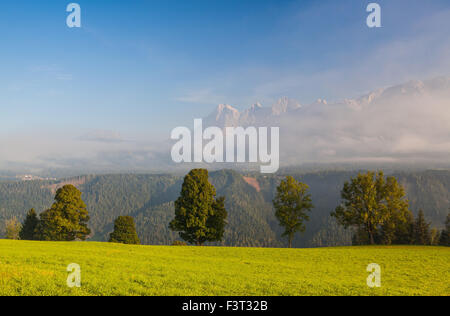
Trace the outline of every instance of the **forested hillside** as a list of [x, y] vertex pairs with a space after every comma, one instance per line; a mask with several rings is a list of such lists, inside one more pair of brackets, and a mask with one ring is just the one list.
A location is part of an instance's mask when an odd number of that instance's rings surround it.
[[[21, 221], [29, 209], [33, 207], [40, 213], [51, 205], [55, 191], [60, 186], [67, 183], [76, 185], [83, 193], [83, 199], [86, 203], [91, 217], [89, 225], [92, 231], [92, 240], [105, 241], [112, 230], [114, 220], [121, 215], [129, 215], [135, 217], [138, 233], [142, 243], [160, 245], [169, 244], [180, 238], [168, 229], [168, 224], [174, 215], [173, 201], [178, 197], [184, 177], [171, 175], [107, 175], [78, 177], [59, 182], [53, 181], [0, 182], [0, 223], [15, 216]], [[210, 181], [215, 185], [218, 195], [226, 197], [226, 207], [229, 213], [228, 224], [223, 245], [234, 246], [247, 246], [278, 247], [286, 245], [286, 240], [280, 237], [281, 231], [275, 218], [271, 202], [282, 175], [241, 174], [230, 170], [210, 172]], [[326, 172], [306, 174], [291, 172], [295, 178], [309, 185], [315, 206], [305, 233], [295, 239], [294, 246], [301, 247], [351, 245], [351, 233], [338, 226], [329, 214], [340, 202], [340, 191], [344, 182], [355, 176], [356, 172]], [[442, 227], [450, 205], [450, 171], [428, 171], [395, 174], [406, 189], [414, 214], [423, 209], [427, 218], [435, 227]]]

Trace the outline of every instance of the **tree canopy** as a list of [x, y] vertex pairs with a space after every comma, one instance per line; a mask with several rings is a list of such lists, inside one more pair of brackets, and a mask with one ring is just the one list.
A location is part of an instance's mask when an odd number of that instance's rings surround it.
[[446, 220], [446, 224], [445, 228], [442, 232], [440, 238], [439, 244], [445, 246], [450, 246], [450, 213], [449, 213]]
[[225, 229], [227, 214], [225, 207], [225, 198], [220, 198], [216, 199], [216, 191], [213, 185], [208, 180], [209, 175], [207, 169], [193, 169], [185, 176], [181, 191], [180, 197], [175, 202], [175, 217], [169, 224], [170, 229], [174, 231], [178, 231], [181, 238], [191, 244], [202, 245], [206, 242], [221, 241], [223, 237]]
[[22, 228], [20, 232], [20, 238], [23, 240], [35, 240], [39, 239], [39, 236], [37, 236], [37, 230], [39, 222], [39, 219], [37, 214], [35, 210], [31, 209], [27, 214], [25, 219], [22, 225]]
[[119, 216], [114, 223], [114, 231], [110, 235], [109, 242], [117, 243], [130, 244], [141, 244], [137, 234], [134, 219], [130, 216]]
[[395, 229], [398, 224], [406, 222], [410, 212], [408, 208], [409, 204], [405, 197], [405, 192], [403, 188], [397, 181], [395, 177], [384, 177], [384, 173], [381, 171], [375, 174], [375, 172], [359, 173], [357, 177], [352, 178], [350, 182], [346, 182], [341, 193], [342, 202], [331, 215], [337, 219], [338, 223], [342, 225], [346, 228], [351, 227], [357, 228], [360, 232], [363, 231], [367, 234], [370, 244], [375, 244], [376, 236], [379, 231], [384, 228], [387, 238], [393, 240]]
[[287, 176], [285, 180], [283, 180], [277, 188], [276, 196], [273, 202], [276, 212], [275, 214], [280, 224], [285, 229], [283, 236], [288, 237], [289, 247], [292, 247], [292, 240], [296, 232], [304, 232], [306, 228], [304, 222], [309, 220], [308, 212], [310, 212], [313, 208], [312, 199], [310, 194], [308, 194], [309, 187], [305, 183], [297, 182], [292, 176]]
[[425, 220], [425, 216], [423, 210], [420, 210], [418, 214], [417, 218], [414, 224], [413, 235], [414, 243], [417, 245], [429, 245], [431, 244], [431, 240], [430, 223], [429, 223]]
[[90, 233], [90, 229], [86, 226], [90, 218], [86, 206], [81, 197], [82, 193], [77, 188], [72, 185], [66, 185], [56, 191], [55, 201], [51, 208], [40, 215], [39, 234], [41, 240], [56, 241], [64, 241], [85, 240]]
[[[170, 245], [179, 238], [179, 234], [169, 229], [169, 223], [174, 217], [174, 202], [179, 196], [185, 175], [123, 174], [113, 175], [94, 175], [64, 179], [57, 181], [0, 181], [0, 236], [4, 238], [6, 220], [16, 217], [22, 224], [29, 209], [34, 208], [38, 214], [50, 208], [54, 201], [55, 194], [54, 187], [69, 183], [77, 183], [76, 187], [83, 192], [82, 199], [86, 203], [90, 218], [88, 225], [92, 232], [89, 237], [97, 241], [108, 241], [115, 221], [119, 215], [132, 215], [135, 221], [138, 234], [142, 244], [161, 245]], [[263, 175], [251, 172], [244, 173], [231, 170], [219, 170], [209, 173], [209, 181], [216, 187], [217, 196], [226, 196], [225, 206], [228, 213], [226, 229], [222, 241], [212, 243], [216, 245], [251, 247], [281, 247], [287, 244], [286, 238], [281, 236], [279, 224], [274, 214], [273, 202], [276, 192], [276, 188], [284, 178], [283, 174]], [[345, 182], [356, 176], [358, 172], [348, 171], [315, 171], [306, 173], [296, 168], [285, 170], [296, 179], [308, 184], [315, 206], [305, 231], [300, 238], [296, 234], [293, 241], [297, 247], [318, 247], [351, 245], [354, 229], [345, 230], [334, 218], [329, 216], [341, 202], [340, 194]], [[441, 170], [437, 171], [408, 171], [392, 173], [407, 191], [410, 209], [416, 211], [423, 209], [426, 218], [435, 227], [442, 231], [449, 210], [448, 197], [450, 193], [450, 171]], [[381, 226], [375, 242], [382, 242], [383, 229]], [[399, 243], [397, 236], [391, 243]], [[403, 225], [406, 230], [410, 229], [410, 225]], [[368, 242], [367, 233], [363, 232]]]
[[21, 225], [19, 221], [14, 216], [14, 218], [7, 220], [5, 226], [5, 235], [6, 239], [18, 240], [20, 237]]

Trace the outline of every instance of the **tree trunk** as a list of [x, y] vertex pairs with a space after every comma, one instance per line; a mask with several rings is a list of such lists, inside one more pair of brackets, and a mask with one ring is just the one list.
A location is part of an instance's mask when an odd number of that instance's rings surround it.
[[375, 245], [375, 243], [374, 236], [372, 232], [369, 232], [370, 239], [370, 243], [371, 245]]
[[292, 242], [293, 236], [291, 235], [289, 235], [289, 248], [292, 248]]

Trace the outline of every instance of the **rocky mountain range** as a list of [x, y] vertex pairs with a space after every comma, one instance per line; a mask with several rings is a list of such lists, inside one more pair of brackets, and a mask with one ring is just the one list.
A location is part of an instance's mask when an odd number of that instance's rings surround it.
[[318, 114], [329, 109], [340, 109], [343, 111], [363, 111], [368, 109], [368, 107], [390, 102], [404, 98], [443, 97], [450, 97], [450, 77], [440, 77], [425, 81], [413, 80], [406, 83], [376, 90], [359, 97], [347, 99], [329, 103], [326, 99], [318, 99], [313, 103], [305, 105], [294, 99], [287, 97], [282, 97], [275, 102], [271, 107], [263, 107], [261, 103], [257, 102], [247, 109], [241, 112], [231, 105], [225, 104], [218, 105], [215, 111], [205, 118], [207, 125], [213, 126], [229, 127], [259, 125], [274, 122], [279, 118], [284, 116], [301, 115], [309, 115]]
[[256, 126], [280, 127], [280, 136], [281, 164], [285, 165], [316, 162], [325, 163], [350, 163], [354, 162], [365, 163], [448, 163], [450, 156], [450, 77], [441, 77], [424, 81], [415, 80], [406, 83], [376, 90], [359, 97], [330, 102], [320, 99], [310, 104], [304, 104], [296, 100], [285, 97], [281, 98], [270, 107], [265, 107], [257, 103], [242, 112], [230, 105], [219, 105], [214, 112], [204, 119], [204, 125], [221, 127]]

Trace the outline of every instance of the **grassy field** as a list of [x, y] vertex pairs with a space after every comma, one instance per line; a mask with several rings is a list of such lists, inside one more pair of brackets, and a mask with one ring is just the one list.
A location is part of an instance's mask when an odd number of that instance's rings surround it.
[[[75, 243], [33, 242], [0, 240], [0, 295], [210, 295], [437, 295], [450, 295], [450, 248], [434, 247], [364, 247], [342, 248], [301, 249], [225, 248], [203, 247], [173, 247], [129, 246], [94, 242]], [[382, 288], [369, 288], [365, 282], [369, 274], [365, 269], [369, 263], [378, 263], [382, 269]], [[81, 265], [82, 288], [70, 288], [65, 284], [69, 273], [65, 270], [71, 262]]]

